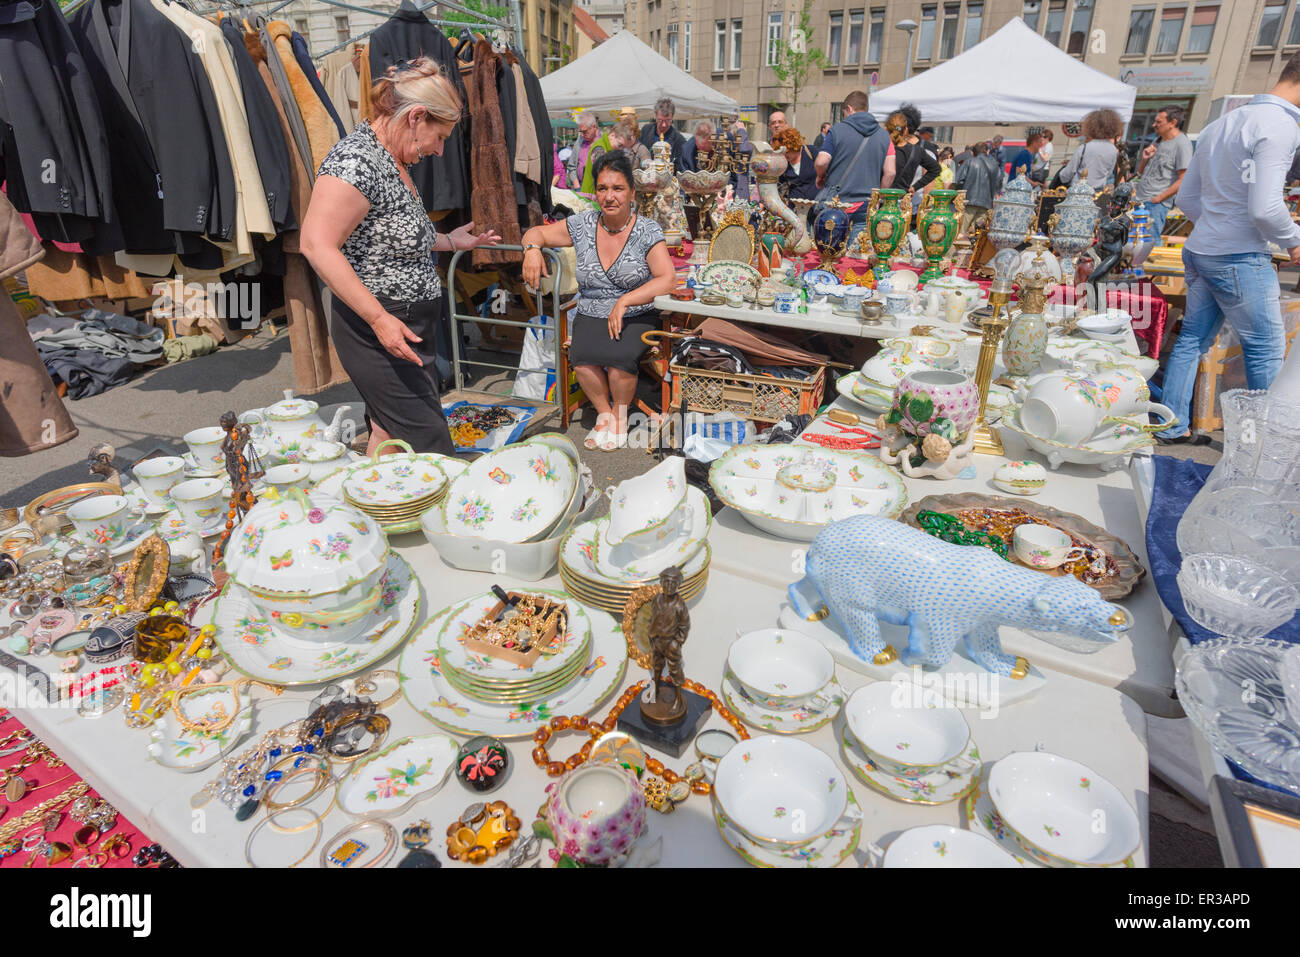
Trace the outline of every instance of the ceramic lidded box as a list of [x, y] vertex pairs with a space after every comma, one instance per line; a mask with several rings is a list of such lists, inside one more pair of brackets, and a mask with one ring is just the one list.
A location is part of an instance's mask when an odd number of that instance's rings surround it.
[[994, 485], [1003, 490], [1014, 494], [1027, 496], [1037, 494], [1042, 491], [1046, 484], [1047, 474], [1045, 467], [1037, 462], [1026, 460], [1006, 462], [997, 469], [992, 480]]
[[276, 629], [287, 636], [309, 641], [342, 642], [363, 634], [382, 595], [382, 580], [389, 556], [387, 540], [376, 520], [338, 499], [307, 495], [294, 488], [284, 498], [254, 506], [227, 545], [224, 563], [231, 580], [249, 591], [256, 606], [272, 620]]
[[633, 772], [619, 765], [601, 764], [580, 767], [548, 787], [549, 797], [545, 810], [545, 818], [559, 853], [583, 866], [615, 866], [624, 861], [644, 829], [646, 805], [642, 788]]

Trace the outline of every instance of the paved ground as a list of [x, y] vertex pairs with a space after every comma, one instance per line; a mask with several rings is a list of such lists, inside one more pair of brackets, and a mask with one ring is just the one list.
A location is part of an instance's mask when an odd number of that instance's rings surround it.
[[[71, 442], [29, 457], [0, 460], [0, 506], [21, 506], [49, 488], [89, 480], [84, 462], [88, 449], [104, 441], [118, 449], [117, 466], [122, 469], [157, 446], [183, 452], [182, 435], [193, 428], [216, 424], [222, 412], [260, 407], [276, 401], [293, 378], [287, 336], [262, 333], [205, 357], [146, 372], [127, 385], [89, 399], [67, 403], [81, 434]], [[1208, 813], [1151, 777], [1151, 862], [1153, 866], [1205, 867], [1222, 865]], [[612, 453], [584, 452], [598, 487], [606, 487], [645, 470], [651, 459], [644, 450], [627, 449]], [[312, 397], [323, 406], [360, 401], [356, 390], [348, 383]], [[1222, 449], [1220, 434], [1212, 446], [1178, 447], [1171, 453], [1213, 463]], [[594, 413], [587, 409], [581, 422], [575, 422], [567, 433], [579, 443], [594, 424]]]

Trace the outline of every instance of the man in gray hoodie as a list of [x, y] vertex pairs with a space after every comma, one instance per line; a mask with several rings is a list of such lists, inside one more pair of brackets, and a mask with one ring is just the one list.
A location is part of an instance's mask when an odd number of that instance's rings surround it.
[[854, 91], [847, 96], [842, 105], [843, 119], [827, 133], [815, 161], [819, 201], [829, 199], [837, 193], [840, 201], [850, 204], [861, 204], [850, 215], [850, 242], [865, 227], [868, 201], [872, 190], [879, 187], [883, 178], [893, 179], [895, 158], [889, 154], [890, 140], [887, 133], [868, 112], [868, 97], [864, 91]]

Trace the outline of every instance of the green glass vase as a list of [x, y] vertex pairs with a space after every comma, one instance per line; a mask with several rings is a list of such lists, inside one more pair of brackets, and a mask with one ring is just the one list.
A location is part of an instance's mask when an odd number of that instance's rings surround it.
[[895, 255], [907, 234], [911, 211], [905, 212], [899, 204], [906, 196], [906, 191], [898, 189], [873, 189], [871, 197], [867, 225], [867, 234], [876, 256], [876, 274], [879, 279], [889, 272], [890, 260]]
[[935, 189], [926, 194], [918, 224], [921, 241], [929, 263], [919, 278], [922, 283], [945, 275], [942, 263], [947, 256], [957, 235], [960, 222], [960, 206], [955, 202], [959, 196], [964, 198], [964, 191]]

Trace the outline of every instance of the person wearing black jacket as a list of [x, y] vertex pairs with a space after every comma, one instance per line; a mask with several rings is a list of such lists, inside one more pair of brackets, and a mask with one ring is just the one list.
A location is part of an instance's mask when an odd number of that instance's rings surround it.
[[[468, 95], [459, 71], [459, 62], [450, 43], [438, 28], [409, 0], [402, 0], [401, 4], [389, 19], [371, 34], [369, 42], [369, 62], [372, 82], [382, 78], [391, 66], [400, 66], [426, 55], [442, 66], [462, 102], [468, 103]], [[412, 168], [411, 175], [421, 195], [427, 211], [469, 209], [468, 143], [463, 124], [456, 124], [446, 142], [441, 156], [426, 156]]]
[[771, 146], [783, 152], [787, 162], [787, 169], [781, 174], [780, 183], [789, 198], [815, 199], [818, 191], [816, 180], [815, 157], [809, 148], [803, 142], [802, 135], [792, 127], [787, 127], [773, 136]]
[[675, 115], [675, 105], [670, 98], [662, 98], [655, 105], [655, 120], [642, 126], [640, 141], [650, 150], [661, 138], [670, 144], [675, 173], [680, 174], [685, 170], [682, 153], [686, 138], [672, 125]]
[[915, 134], [921, 119], [919, 110], [913, 104], [905, 104], [888, 117], [885, 125], [895, 149], [896, 161], [896, 174], [892, 184], [893, 188], [912, 191], [912, 213], [918, 214], [925, 187], [939, 175], [941, 169], [935, 149]]

